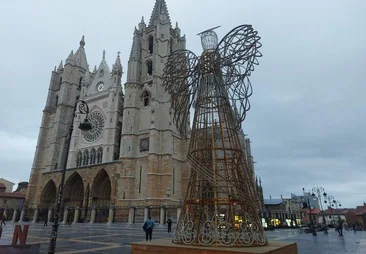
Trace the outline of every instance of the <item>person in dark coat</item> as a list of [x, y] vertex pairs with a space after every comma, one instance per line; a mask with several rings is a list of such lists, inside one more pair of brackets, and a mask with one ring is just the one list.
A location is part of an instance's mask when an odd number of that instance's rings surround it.
[[168, 221], [167, 219], [168, 229], [168, 233], [170, 233], [171, 232], [172, 222], [171, 218], [169, 217]]
[[49, 218], [45, 218], [44, 225], [42, 226], [47, 227], [48, 219]]
[[143, 228], [146, 234], [146, 241], [148, 241], [148, 238], [151, 242], [153, 229], [155, 227], [155, 223], [151, 218], [149, 215], [147, 222], [146, 220], [143, 226]]
[[337, 229], [339, 236], [343, 236], [343, 222], [340, 218], [338, 221], [338, 225]]

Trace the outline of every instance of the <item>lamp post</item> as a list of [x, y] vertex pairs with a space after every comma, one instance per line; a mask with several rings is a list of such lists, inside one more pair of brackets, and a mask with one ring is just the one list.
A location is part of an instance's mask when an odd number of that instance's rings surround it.
[[321, 211], [323, 216], [324, 232], [326, 234], [328, 234], [326, 220], [324, 211], [322, 205], [322, 196], [324, 196], [324, 200], [326, 198], [327, 194], [324, 189], [323, 187], [319, 187], [317, 186], [312, 188], [312, 196], [317, 196], [317, 197], [319, 200]]
[[[315, 228], [314, 222], [312, 218], [312, 208], [310, 203], [310, 199], [308, 198], [301, 197], [301, 198], [303, 202], [303, 208], [307, 209], [308, 208], [309, 208], [310, 212], [309, 216], [311, 229], [313, 236], [317, 236], [317, 234]], [[303, 191], [305, 194], [305, 190], [303, 187]]]
[[329, 219], [332, 219], [332, 224], [333, 222], [333, 215], [332, 217], [333, 213], [332, 208], [331, 204], [332, 206], [332, 202], [334, 199], [334, 197], [326, 194], [324, 198], [324, 202], [328, 207], [328, 208], [330, 211]]
[[332, 204], [333, 202], [332, 206], [335, 206], [337, 212], [338, 220], [340, 220], [339, 210], [338, 210], [341, 205], [340, 201], [338, 200], [333, 199]]
[[[67, 144], [66, 157], [65, 159], [66, 163], [62, 171], [62, 175], [61, 182], [59, 187], [55, 213], [54, 218], [54, 222], [52, 226], [52, 231], [48, 249], [48, 254], [52, 254], [55, 253], [55, 250], [57, 238], [61, 206], [63, 195], [63, 191], [65, 179], [66, 169], [68, 158], [69, 149], [70, 149], [71, 138], [73, 130], [73, 123], [72, 121], [67, 138]], [[79, 124], [79, 129], [83, 131], [88, 131], [93, 128], [88, 119], [89, 108], [86, 102], [82, 100], [76, 101], [74, 108], [74, 117], [75, 117], [77, 106], [80, 101], [79, 110], [80, 114], [85, 114], [86, 116], [83, 122]]]
[[310, 212], [310, 220], [312, 229], [312, 233], [315, 237], [317, 234], [315, 228], [314, 221], [312, 217], [312, 209], [309, 198], [307, 198], [307, 202]]

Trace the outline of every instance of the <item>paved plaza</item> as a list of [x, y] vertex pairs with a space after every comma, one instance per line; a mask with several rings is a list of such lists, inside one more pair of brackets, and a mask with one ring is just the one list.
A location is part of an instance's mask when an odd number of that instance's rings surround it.
[[[78, 224], [74, 225], [60, 225], [56, 249], [58, 254], [68, 254], [85, 253], [98, 254], [107, 253], [130, 254], [130, 241], [143, 241], [145, 236], [141, 225], [113, 224], [114, 225], [98, 224]], [[310, 234], [298, 234], [297, 229], [276, 229], [278, 230], [266, 232], [270, 241], [294, 242], [295, 240], [298, 244], [299, 254], [346, 254], [351, 253], [362, 254], [366, 254], [366, 232], [361, 232], [345, 231], [343, 237], [339, 237], [337, 233], [332, 228], [327, 236], [320, 232], [317, 237]], [[41, 243], [41, 253], [46, 253], [48, 245], [51, 228], [51, 224], [44, 228], [41, 223], [38, 224], [30, 224], [27, 243]], [[14, 224], [8, 223], [3, 229], [3, 234], [0, 240], [0, 245], [6, 244], [10, 244], [14, 228]], [[162, 238], [168, 238], [172, 235], [166, 232], [166, 227], [161, 228], [157, 226], [153, 234], [153, 239]]]

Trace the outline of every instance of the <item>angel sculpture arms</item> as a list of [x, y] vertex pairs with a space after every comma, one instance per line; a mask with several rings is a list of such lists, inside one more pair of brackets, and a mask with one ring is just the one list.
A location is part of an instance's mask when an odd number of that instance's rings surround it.
[[176, 125], [178, 130], [183, 137], [187, 137], [189, 128], [188, 121], [189, 123], [189, 114], [197, 88], [199, 74], [197, 70], [198, 66], [198, 58], [194, 53], [188, 50], [178, 50], [171, 53], [165, 66], [163, 77], [163, 85], [167, 91], [171, 94], [171, 105], [174, 112], [173, 115], [173, 120]]
[[254, 69], [254, 65], [259, 65], [257, 58], [262, 56], [258, 49], [261, 47], [260, 38], [257, 31], [254, 31], [251, 25], [241, 25], [232, 30], [221, 40], [216, 49], [215, 57], [216, 56], [215, 62], [220, 62], [218, 72], [215, 76], [220, 80], [216, 80], [224, 86], [228, 94], [228, 98], [233, 109], [233, 116], [237, 129], [241, 127], [241, 122], [245, 119], [246, 113], [250, 108], [249, 98], [252, 93], [252, 86], [249, 77]]

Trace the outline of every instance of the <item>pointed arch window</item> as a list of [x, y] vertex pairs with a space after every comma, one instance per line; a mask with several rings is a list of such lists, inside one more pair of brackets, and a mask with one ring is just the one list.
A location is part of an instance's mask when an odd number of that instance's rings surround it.
[[91, 150], [90, 157], [90, 165], [92, 165], [96, 163], [96, 151], [94, 148]]
[[174, 52], [173, 51], [173, 40], [171, 37], [170, 42], [170, 53]]
[[55, 106], [59, 105], [58, 104], [59, 96], [57, 94], [55, 97]]
[[83, 166], [84, 166], [88, 165], [89, 161], [89, 154], [88, 150], [86, 150], [84, 151], [83, 160]]
[[77, 154], [77, 157], [76, 166], [79, 167], [82, 165], [82, 154], [80, 150]]
[[151, 97], [149, 92], [148, 91], [144, 91], [142, 95], [143, 103], [144, 107], [149, 106]]
[[102, 163], [103, 154], [103, 150], [102, 147], [99, 147], [97, 153], [97, 163]]
[[153, 43], [154, 39], [153, 36], [150, 36], [148, 40], [148, 51], [151, 55], [153, 52]]
[[148, 61], [147, 62], [147, 75], [150, 76], [152, 75], [153, 71], [152, 65], [152, 61], [150, 60]]

